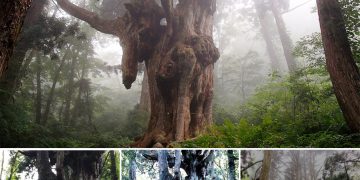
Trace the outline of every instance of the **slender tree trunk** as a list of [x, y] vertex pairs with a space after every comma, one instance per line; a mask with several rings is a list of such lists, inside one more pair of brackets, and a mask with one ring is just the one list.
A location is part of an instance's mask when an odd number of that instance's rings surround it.
[[129, 172], [129, 179], [132, 180], [136, 180], [136, 163], [134, 159], [133, 161], [131, 161]]
[[182, 157], [181, 155], [181, 151], [179, 150], [175, 150], [175, 159], [174, 174], [174, 180], [181, 180], [181, 172], [180, 170]]
[[261, 30], [261, 33], [265, 41], [266, 45], [267, 52], [269, 56], [271, 64], [271, 67], [273, 71], [278, 71], [282, 70], [280, 68], [279, 57], [278, 57], [274, 48], [275, 46], [272, 40], [272, 36], [271, 32], [270, 32], [266, 22], [266, 11], [263, 6], [264, 6], [264, 3], [259, 1], [260, 0], [254, 0], [256, 12], [259, 19], [260, 26]]
[[76, 61], [73, 57], [71, 60], [70, 71], [70, 73], [68, 77], [67, 89], [65, 97], [65, 101], [64, 116], [64, 124], [66, 125], [70, 125], [70, 121], [71, 115], [70, 110], [71, 106], [72, 98], [74, 91], [74, 85], [75, 67]]
[[322, 38], [324, 46], [326, 59], [326, 66], [330, 76], [338, 102], [342, 111], [348, 127], [354, 132], [360, 132], [360, 74], [353, 57], [347, 36], [343, 17], [340, 6], [337, 0], [317, 0], [318, 11], [320, 23]]
[[41, 124], [41, 118], [42, 94], [41, 80], [41, 76], [42, 68], [41, 59], [39, 55], [39, 52], [37, 52], [36, 61], [37, 66], [36, 71], [36, 86], [37, 88], [36, 93], [35, 110], [35, 121], [37, 124]]
[[2, 150], [2, 155], [1, 159], [2, 157], [1, 166], [0, 175], [0, 179], [2, 179], [4, 166], [4, 165], [5, 151], [6, 150]]
[[158, 158], [159, 174], [159, 180], [171, 180], [172, 178], [171, 174], [169, 173], [168, 166], [168, 161], [167, 156], [168, 158], [168, 154], [167, 150], [159, 150], [158, 153]]
[[109, 154], [110, 152], [111, 164], [111, 169], [112, 179], [115, 180], [119, 180], [118, 176], [118, 172], [116, 166], [116, 162], [117, 162], [115, 154], [115, 151], [110, 151]]
[[261, 170], [260, 179], [261, 180], [269, 180], [270, 169], [271, 161], [271, 151], [269, 150], [264, 150], [264, 157]]
[[289, 71], [292, 72], [296, 70], [296, 62], [293, 55], [293, 46], [290, 37], [287, 32], [285, 24], [281, 14], [280, 13], [278, 7], [279, 7], [278, 3], [280, 3], [276, 0], [271, 2], [271, 6], [272, 12], [275, 18], [276, 23], [283, 49], [284, 54], [287, 64]]
[[37, 158], [36, 160], [39, 177], [39, 180], [54, 180], [56, 179], [54, 174], [51, 170], [51, 165], [49, 161], [49, 151], [37, 151]]
[[2, 0], [0, 3], [0, 10], [1, 8], [0, 17], [0, 78], [5, 74], [8, 67], [9, 60], [13, 53], [14, 48], [18, 37], [21, 31], [25, 16], [27, 11], [30, 6], [31, 0]]
[[57, 152], [56, 153], [56, 173], [57, 171], [56, 178], [58, 180], [65, 180], [64, 162], [64, 160], [65, 156], [64, 151], [59, 151]]
[[59, 66], [56, 70], [53, 81], [52, 86], [50, 90], [48, 98], [46, 102], [45, 111], [44, 111], [42, 124], [45, 125], [47, 124], [48, 118], [50, 111], [51, 104], [52, 104], [55, 91], [56, 85], [60, 76], [60, 72], [61, 72], [63, 67], [65, 63], [66, 57], [67, 59], [67, 53], [69, 52], [66, 52], [61, 61]]
[[228, 161], [228, 165], [229, 169], [228, 176], [229, 178], [227, 179], [232, 180], [236, 180], [236, 175], [235, 170], [236, 172], [235, 163], [236, 158], [235, 158], [233, 150], [229, 150], [227, 151]]

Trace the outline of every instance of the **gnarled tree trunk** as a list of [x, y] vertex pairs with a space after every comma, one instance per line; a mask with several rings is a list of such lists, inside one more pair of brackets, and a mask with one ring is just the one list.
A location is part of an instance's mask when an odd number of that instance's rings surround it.
[[27, 11], [30, 6], [31, 0], [2, 0], [0, 3], [0, 10], [1, 8], [0, 17], [0, 79], [4, 74], [7, 69], [10, 57], [12, 56], [14, 47], [18, 37]]
[[[148, 78], [151, 107], [151, 112], [148, 129], [144, 136], [132, 146], [145, 147], [163, 147], [174, 141], [181, 141], [194, 136], [212, 122], [213, 65], [220, 56], [212, 40], [213, 17], [216, 0], [182, 0], [175, 6], [172, 0], [161, 0], [162, 8], [153, 0], [136, 0], [126, 4], [127, 14], [114, 20], [103, 20], [96, 14], [76, 6], [67, 0], [57, 0], [59, 5], [70, 14], [89, 23], [93, 27], [102, 32], [119, 36], [124, 51], [122, 62], [123, 83], [126, 88], [131, 88], [131, 84], [136, 80], [138, 63], [145, 61]], [[161, 26], [160, 21], [166, 17], [166, 25]]]
[[322, 38], [324, 46], [326, 59], [326, 66], [330, 76], [334, 89], [335, 94], [348, 126], [353, 132], [360, 132], [360, 74], [353, 57], [347, 36], [343, 17], [340, 6], [337, 0], [317, 0], [318, 11], [320, 22]]

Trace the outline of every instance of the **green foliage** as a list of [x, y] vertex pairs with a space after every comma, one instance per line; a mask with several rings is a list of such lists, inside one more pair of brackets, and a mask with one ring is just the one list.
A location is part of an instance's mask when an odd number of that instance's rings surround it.
[[208, 132], [193, 140], [182, 143], [174, 146], [189, 147], [299, 147], [359, 147], [360, 141], [360, 134], [351, 134], [349, 129], [345, 123], [342, 113], [339, 107], [330, 82], [328, 75], [325, 70], [325, 61], [322, 49], [320, 34], [314, 34], [304, 38], [297, 44], [295, 55], [303, 62], [304, 66], [295, 73], [287, 77], [280, 77], [277, 75], [271, 75], [267, 84], [257, 89], [255, 94], [250, 98], [238, 110], [239, 114], [235, 117], [222, 115], [228, 113], [215, 110], [214, 118], [227, 118], [224, 124], [211, 127]]

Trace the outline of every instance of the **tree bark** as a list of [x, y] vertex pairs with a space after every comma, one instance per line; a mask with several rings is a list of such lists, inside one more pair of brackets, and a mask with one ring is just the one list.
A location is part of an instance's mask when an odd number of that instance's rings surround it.
[[271, 161], [271, 151], [269, 150], [264, 150], [264, 157], [261, 169], [260, 180], [269, 180], [270, 169]]
[[0, 79], [5, 74], [8, 66], [9, 60], [13, 53], [14, 48], [18, 37], [20, 33], [23, 22], [27, 11], [30, 6], [31, 0], [4, 0], [0, 2], [0, 9], [3, 9], [0, 13], [0, 70]]
[[33, 48], [33, 42], [34, 40], [32, 35], [24, 35], [26, 28], [32, 27], [36, 23], [37, 23], [43, 9], [46, 3], [45, 0], [32, 0], [31, 6], [28, 10], [27, 14], [25, 18], [23, 27], [22, 36], [18, 38], [18, 41], [14, 49], [13, 54], [9, 61], [8, 65], [8, 69], [4, 75], [0, 79], [0, 85], [3, 90], [8, 93], [1, 94], [0, 99], [1, 97], [2, 103], [6, 104], [10, 103], [12, 97], [16, 91], [20, 84], [21, 80], [24, 76], [25, 71], [27, 70], [32, 58], [34, 50], [30, 50], [32, 51], [29, 56], [25, 59], [27, 53], [29, 49]]
[[278, 9], [279, 5], [277, 0], [270, 2], [271, 4], [271, 9], [274, 16], [279, 34], [283, 49], [284, 54], [287, 64], [288, 68], [290, 72], [294, 72], [296, 69], [296, 62], [293, 55], [293, 48], [292, 43], [290, 37], [287, 32], [285, 24], [281, 14]]
[[38, 172], [39, 176], [39, 180], [54, 180], [56, 179], [54, 174], [51, 170], [51, 166], [49, 160], [49, 152], [47, 151], [37, 151], [37, 160], [36, 158]]
[[[181, 141], [195, 136], [203, 131], [205, 127], [212, 123], [213, 68], [213, 64], [220, 56], [212, 40], [213, 17], [215, 10], [215, 0], [182, 0], [174, 7], [171, 0], [162, 0], [162, 8], [153, 0], [141, 1], [137, 0], [124, 5], [128, 12], [123, 16], [113, 20], [103, 20], [96, 14], [76, 6], [67, 0], [57, 0], [58, 4], [68, 13], [86, 22], [99, 31], [120, 37], [123, 50], [122, 68], [123, 82], [124, 86], [129, 89], [136, 78], [138, 63], [145, 61], [147, 71], [151, 106], [151, 113], [147, 132], [142, 138], [132, 145], [139, 147], [151, 147], [155, 145], [166, 146], [173, 141]], [[166, 16], [167, 26], [160, 26], [160, 20]]]
[[324, 46], [326, 59], [326, 66], [332, 82], [337, 100], [343, 113], [343, 115], [349, 128], [354, 132], [360, 132], [360, 74], [353, 57], [347, 36], [342, 12], [339, 4], [337, 0], [317, 0], [318, 11], [320, 23], [322, 38]]
[[3, 174], [4, 164], [5, 150], [2, 150], [2, 155], [1, 159], [2, 157], [1, 166], [0, 175], [0, 179], [2, 179]]
[[235, 158], [233, 150], [228, 150], [227, 152], [228, 160], [228, 164], [229, 170], [228, 174], [229, 180], [236, 180], [236, 175], [235, 170], [236, 172], [235, 163], [236, 158]]
[[145, 68], [144, 75], [142, 83], [141, 94], [140, 98], [139, 109], [145, 112], [146, 112], [150, 113], [151, 111], [150, 101], [149, 86], [148, 81], [148, 77], [146, 69]]
[[110, 151], [109, 154], [110, 152], [111, 164], [111, 169], [112, 179], [115, 180], [119, 180], [118, 176], [118, 172], [116, 166], [116, 162], [117, 162], [116, 160], [115, 151]]
[[168, 158], [168, 154], [167, 150], [159, 150], [158, 153], [158, 158], [159, 174], [159, 180], [172, 180], [172, 177], [168, 170], [168, 161], [167, 156]]
[[129, 172], [129, 179], [132, 180], [136, 180], [136, 163], [133, 159], [133, 161], [131, 161]]
[[174, 180], [179, 180], [183, 179], [181, 177], [181, 170], [180, 172], [181, 163], [182, 159], [181, 152], [180, 150], [175, 150], [175, 159], [174, 174]]
[[64, 151], [59, 151], [57, 152], [56, 153], [56, 173], [57, 171], [56, 178], [58, 180], [65, 180], [64, 162], [65, 154], [64, 156]]

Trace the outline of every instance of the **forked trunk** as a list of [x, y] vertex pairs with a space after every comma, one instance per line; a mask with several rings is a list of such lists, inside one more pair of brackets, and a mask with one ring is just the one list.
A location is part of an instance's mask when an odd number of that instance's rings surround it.
[[137, 141], [133, 146], [142, 147], [163, 147], [174, 141], [181, 141], [194, 136], [204, 130], [212, 121], [213, 70], [214, 63], [219, 57], [219, 53], [213, 42], [212, 36], [213, 24], [213, 15], [215, 11], [216, 0], [180, 0], [175, 7], [172, 0], [161, 0], [161, 7], [153, 0], [135, 0], [125, 4], [128, 13], [114, 20], [103, 19], [94, 13], [78, 7], [67, 0], [57, 0], [59, 5], [70, 14], [89, 23], [94, 28], [104, 33], [115, 35], [119, 37], [123, 48], [122, 67], [123, 83], [128, 90], [137, 77], [138, 63], [145, 61], [148, 78], [151, 112], [148, 129], [144, 136]]

